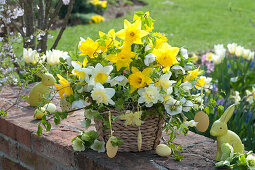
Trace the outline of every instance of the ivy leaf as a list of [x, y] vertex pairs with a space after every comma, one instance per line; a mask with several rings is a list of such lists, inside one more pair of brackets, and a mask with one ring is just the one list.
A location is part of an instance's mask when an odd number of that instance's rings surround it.
[[43, 128], [41, 127], [41, 123], [38, 123], [38, 126], [36, 134], [40, 137], [42, 133]]

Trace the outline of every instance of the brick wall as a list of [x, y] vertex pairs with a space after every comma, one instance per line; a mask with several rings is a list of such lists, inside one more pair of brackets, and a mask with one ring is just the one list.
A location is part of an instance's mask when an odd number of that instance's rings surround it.
[[[20, 102], [18, 106], [13, 107], [8, 111], [8, 115], [6, 119], [0, 118], [0, 170], [14, 170], [33, 169], [46, 170], [79, 169], [161, 169], [212, 169], [214, 165], [214, 161], [216, 150], [216, 143], [211, 139], [190, 132], [187, 137], [179, 136], [174, 142], [177, 144], [182, 144], [184, 147], [183, 155], [185, 156], [181, 162], [177, 162], [172, 159], [159, 157], [152, 151], [137, 153], [118, 153], [116, 157], [112, 159], [108, 158], [105, 153], [98, 153], [91, 150], [88, 150], [84, 152], [74, 153], [71, 144], [71, 139], [81, 132], [83, 130], [80, 125], [80, 121], [83, 120], [83, 112], [76, 112], [67, 119], [61, 122], [61, 124], [57, 126], [53, 126], [51, 132], [43, 132], [42, 137], [38, 138], [35, 134], [38, 121], [33, 119], [34, 108], [29, 107], [26, 102]], [[15, 101], [18, 93], [16, 88], [5, 88], [0, 94], [0, 108], [5, 109], [12, 105]], [[168, 137], [164, 134], [166, 139]]]

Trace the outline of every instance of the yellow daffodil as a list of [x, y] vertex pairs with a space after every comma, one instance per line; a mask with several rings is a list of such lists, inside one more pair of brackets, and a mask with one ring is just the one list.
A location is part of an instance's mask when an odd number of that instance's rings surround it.
[[150, 75], [153, 70], [152, 68], [148, 68], [144, 69], [141, 73], [136, 67], [132, 67], [131, 69], [132, 73], [128, 78], [129, 83], [131, 87], [131, 91], [129, 92], [133, 93], [136, 89], [144, 87], [152, 82], [152, 78], [151, 80]]
[[127, 70], [129, 70], [129, 66], [132, 61], [133, 61], [132, 58], [134, 58], [136, 55], [137, 54], [131, 51], [131, 47], [124, 44], [124, 46], [122, 48], [121, 52], [116, 54], [111, 54], [106, 57], [110, 62], [115, 63], [116, 63], [117, 71], [118, 71], [122, 68], [127, 68]]
[[98, 43], [93, 41], [92, 39], [88, 38], [84, 41], [81, 41], [80, 45], [78, 46], [79, 50], [83, 53], [80, 54], [80, 56], [84, 55], [88, 55], [91, 58], [96, 58], [98, 56], [97, 53], [99, 49], [99, 47]]
[[179, 52], [179, 48], [176, 47], [172, 47], [166, 43], [164, 43], [162, 47], [163, 48], [158, 49], [154, 49], [153, 52], [153, 53], [156, 57], [156, 60], [158, 64], [164, 67], [166, 71], [168, 71], [172, 65], [173, 66], [175, 64], [179, 63], [178, 62], [176, 57]]
[[131, 44], [135, 43], [138, 44], [143, 44], [141, 40], [142, 38], [148, 34], [148, 32], [144, 30], [141, 30], [141, 20], [139, 19], [134, 22], [136, 23], [131, 24], [128, 20], [124, 20], [124, 29], [123, 29], [116, 33], [116, 36], [120, 38], [121, 39], [123, 39], [126, 43]]
[[[159, 33], [154, 33], [152, 34], [156, 36], [156, 44], [154, 48], [156, 49], [160, 49], [163, 45], [164, 44], [168, 41], [167, 37], [163, 34], [158, 32]], [[152, 48], [153, 48], [152, 44], [151, 47]]]
[[67, 96], [71, 95], [72, 93], [73, 95], [73, 91], [71, 85], [70, 87], [70, 82], [69, 82], [64, 78], [60, 75], [58, 73], [57, 75], [60, 80], [59, 81], [60, 85], [56, 84], [55, 85], [61, 98], [63, 99], [63, 95], [65, 94]]
[[[191, 82], [197, 80], [198, 80], [198, 76], [202, 74], [204, 72], [201, 70], [199, 70], [199, 68], [196, 69], [192, 71], [189, 71], [189, 74], [184, 78], [184, 82], [189, 81], [187, 82]], [[201, 83], [202, 85], [202, 80]]]
[[199, 78], [197, 81], [196, 85], [194, 86], [197, 88], [203, 87], [204, 86], [206, 82], [205, 83], [205, 78]]
[[118, 46], [119, 44], [120, 43], [116, 40], [115, 39], [115, 31], [116, 30], [112, 29], [107, 33], [109, 34], [102, 33], [104, 32], [99, 31], [99, 34], [100, 38], [105, 37], [103, 36], [107, 36], [107, 39], [105, 41], [105, 46], [100, 46], [99, 48], [102, 52], [106, 52], [107, 51], [107, 47], [112, 46], [110, 45], [114, 45]]
[[[155, 23], [151, 22], [151, 26], [148, 26], [146, 22], [145, 21], [145, 25], [144, 23], [146, 31], [148, 32], [152, 32], [152, 31], [154, 28], [154, 24]], [[133, 21], [138, 20], [136, 19], [141, 19], [141, 17], [137, 16], [139, 15], [134, 14]], [[149, 12], [146, 12], [144, 16], [145, 17], [149, 17], [150, 13], [149, 15]]]
[[134, 112], [134, 113], [130, 111], [126, 111], [126, 113], [125, 114], [120, 116], [121, 120], [125, 120], [125, 121], [124, 125], [127, 126], [131, 125], [136, 126], [134, 125], [138, 126], [141, 126], [142, 123], [141, 118], [141, 114], [143, 113], [139, 112]]

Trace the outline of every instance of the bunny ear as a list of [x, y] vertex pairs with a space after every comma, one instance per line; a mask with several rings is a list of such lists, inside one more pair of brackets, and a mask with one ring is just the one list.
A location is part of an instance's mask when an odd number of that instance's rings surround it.
[[235, 109], [235, 104], [234, 104], [230, 106], [225, 110], [225, 111], [223, 115], [220, 117], [220, 121], [226, 123], [227, 123], [233, 114]]
[[47, 70], [42, 64], [40, 67], [40, 69], [37, 73], [36, 75], [41, 78], [43, 78], [44, 74], [48, 71]]

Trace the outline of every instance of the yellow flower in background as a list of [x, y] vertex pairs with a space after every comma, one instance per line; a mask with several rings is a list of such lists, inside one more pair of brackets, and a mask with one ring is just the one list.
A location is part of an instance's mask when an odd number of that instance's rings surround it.
[[186, 82], [187, 81], [191, 83], [193, 81], [198, 80], [198, 76], [202, 74], [204, 72], [201, 70], [199, 70], [199, 68], [196, 69], [192, 71], [189, 71], [189, 74], [184, 78], [184, 82]]
[[212, 57], [213, 53], [209, 52], [211, 53], [207, 53], [206, 56], [206, 60], [208, 61], [212, 61]]
[[134, 58], [136, 55], [136, 53], [131, 51], [131, 47], [124, 44], [122, 48], [120, 53], [115, 54], [111, 54], [106, 57], [110, 62], [115, 63], [116, 63], [117, 71], [118, 71], [122, 68], [127, 68], [127, 70], [129, 70], [129, 66], [132, 61], [133, 61], [132, 58]]
[[85, 41], [81, 41], [80, 46], [79, 44], [78, 48], [82, 53], [81, 52], [80, 56], [84, 55], [88, 55], [91, 58], [96, 58], [98, 56], [97, 53], [99, 49], [97, 48], [99, 48], [99, 44], [98, 43], [93, 41], [91, 38], [87, 38]]
[[71, 87], [69, 82], [64, 78], [60, 75], [58, 73], [57, 76], [58, 76], [60, 85], [56, 84], [55, 85], [61, 98], [63, 99], [63, 95], [65, 94], [67, 96], [72, 95], [70, 94], [74, 94], [73, 93], [72, 87]]
[[131, 87], [131, 91], [129, 92], [133, 93], [136, 89], [144, 87], [152, 82], [152, 78], [151, 80], [150, 75], [153, 70], [152, 68], [148, 68], [144, 69], [141, 73], [136, 67], [132, 67], [131, 69], [132, 73], [133, 74], [129, 75], [128, 80]]
[[195, 86], [196, 88], [203, 87], [204, 86], [206, 82], [205, 83], [205, 78], [201, 78], [197, 79], [197, 82]]
[[98, 16], [92, 16], [91, 19], [94, 23], [99, 23], [105, 20], [104, 19], [101, 15], [96, 15]]
[[120, 116], [121, 121], [122, 120], [126, 120], [125, 121], [124, 125], [127, 126], [131, 125], [134, 126], [141, 126], [142, 123], [141, 118], [141, 114], [143, 113], [139, 112], [134, 112], [134, 113], [130, 111], [126, 111], [126, 113], [125, 114]]
[[106, 8], [107, 6], [107, 1], [94, 0], [90, 0], [90, 4], [91, 2], [92, 4], [101, 6], [102, 8]]
[[173, 67], [173, 65], [178, 63], [178, 62], [176, 57], [179, 52], [179, 48], [175, 47], [172, 47], [166, 43], [164, 43], [162, 47], [163, 48], [158, 49], [154, 49], [153, 52], [153, 53], [156, 57], [156, 61], [157, 61], [159, 65], [163, 66], [166, 69], [164, 70], [169, 70], [172, 65]]
[[191, 58], [193, 63], [196, 63], [198, 61], [198, 57], [194, 52]]
[[124, 20], [124, 29], [123, 29], [116, 33], [116, 36], [123, 40], [128, 44], [132, 45], [134, 43], [139, 44], [143, 44], [141, 40], [142, 38], [148, 34], [148, 32], [144, 30], [141, 30], [141, 21], [142, 20], [138, 19], [134, 22], [136, 23], [131, 24], [128, 20]]

